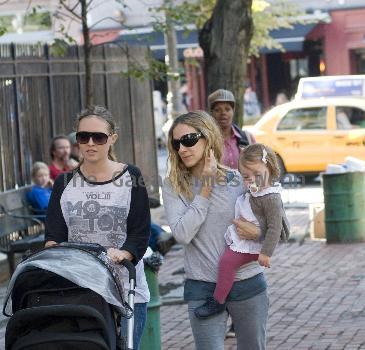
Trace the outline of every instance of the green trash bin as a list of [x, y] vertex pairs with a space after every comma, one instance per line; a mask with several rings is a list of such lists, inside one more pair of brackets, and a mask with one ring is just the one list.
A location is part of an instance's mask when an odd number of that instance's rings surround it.
[[159, 293], [158, 276], [158, 272], [153, 270], [151, 267], [146, 264], [144, 266], [147, 283], [150, 291], [150, 301], [147, 307], [147, 319], [144, 331], [142, 336], [140, 348], [142, 350], [160, 350], [161, 348], [160, 316], [160, 311], [161, 301]]
[[327, 243], [344, 243], [365, 241], [365, 173], [361, 172], [348, 172], [350, 173], [328, 174], [323, 174], [323, 184], [325, 207], [325, 219], [326, 237]]

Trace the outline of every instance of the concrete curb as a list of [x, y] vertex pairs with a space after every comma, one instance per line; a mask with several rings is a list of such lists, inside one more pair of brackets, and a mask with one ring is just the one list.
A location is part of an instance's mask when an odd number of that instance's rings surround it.
[[177, 305], [185, 304], [187, 303], [184, 299], [180, 299], [176, 298], [178, 299], [164, 300], [162, 297], [162, 306], [166, 306]]
[[309, 204], [307, 203], [284, 203], [284, 208], [287, 209], [304, 209], [309, 208]]

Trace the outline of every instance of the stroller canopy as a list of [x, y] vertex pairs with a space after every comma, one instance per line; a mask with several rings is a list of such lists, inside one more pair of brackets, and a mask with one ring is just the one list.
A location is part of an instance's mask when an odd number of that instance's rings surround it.
[[59, 246], [55, 246], [43, 250], [32, 255], [18, 265], [11, 279], [8, 287], [3, 310], [4, 315], [9, 316], [13, 314], [11, 297], [13, 288], [18, 276], [22, 273], [37, 268], [43, 269], [54, 273], [72, 282], [81, 287], [92, 290], [101, 296], [108, 304], [112, 304], [123, 314], [129, 314], [124, 298], [124, 292], [123, 287], [114, 269], [115, 264], [103, 253], [96, 255], [90, 252], [83, 250], [74, 248]]

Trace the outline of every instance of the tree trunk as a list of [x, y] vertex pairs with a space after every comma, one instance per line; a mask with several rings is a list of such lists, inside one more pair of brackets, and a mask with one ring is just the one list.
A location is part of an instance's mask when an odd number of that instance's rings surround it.
[[236, 104], [234, 121], [240, 125], [243, 123], [243, 107], [244, 85], [246, 74], [248, 51], [253, 32], [252, 8], [252, 0], [217, 0], [212, 16], [206, 23], [199, 34], [199, 42], [204, 52], [205, 77], [206, 81], [207, 94], [221, 88], [232, 91], [236, 99]]
[[88, 13], [87, 4], [87, 0], [80, 0], [81, 7], [82, 29], [84, 44], [84, 54], [85, 76], [85, 98], [86, 96], [85, 107], [93, 105], [93, 80], [92, 76], [91, 57], [91, 47], [92, 49], [91, 42], [89, 32], [89, 27], [87, 21], [87, 11]]

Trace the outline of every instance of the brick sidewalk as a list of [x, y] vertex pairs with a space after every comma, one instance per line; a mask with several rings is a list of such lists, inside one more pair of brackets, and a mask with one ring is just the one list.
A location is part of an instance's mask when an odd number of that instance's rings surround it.
[[[314, 242], [307, 239], [303, 245], [296, 243], [279, 245], [272, 260], [272, 268], [266, 271], [269, 286], [270, 300], [270, 310], [268, 326], [268, 350], [280, 349], [313, 350], [331, 349], [336, 350], [365, 349], [365, 243], [357, 244], [328, 245], [323, 242]], [[172, 349], [194, 349], [193, 341], [187, 314], [187, 304], [161, 306], [161, 327], [163, 350]], [[159, 277], [163, 284], [171, 283], [176, 285], [180, 284], [183, 278], [181, 271], [183, 256], [183, 251], [175, 249], [168, 254], [160, 272]], [[235, 339], [227, 339], [225, 349], [235, 349]]]
[[[271, 303], [268, 326], [268, 343], [267, 350], [285, 350], [289, 349], [302, 350], [343, 350], [365, 349], [365, 243], [357, 244], [327, 245], [323, 242], [314, 242], [307, 239], [302, 246], [297, 243], [280, 245], [276, 250], [272, 262], [272, 268], [266, 271]], [[189, 322], [187, 316], [187, 306], [182, 302], [183, 264], [183, 249], [176, 246], [167, 255], [159, 274], [161, 289], [166, 294], [163, 301], [169, 303], [161, 307], [161, 324], [162, 350], [175, 349], [194, 349], [194, 345]], [[308, 221], [306, 210], [292, 209], [287, 213], [293, 230], [300, 236], [305, 235], [303, 229]], [[4, 349], [5, 322], [0, 319], [0, 349]], [[236, 349], [234, 337], [226, 340], [225, 350]], [[0, 298], [2, 300], [6, 284], [0, 286]]]

